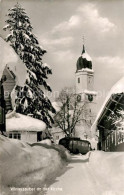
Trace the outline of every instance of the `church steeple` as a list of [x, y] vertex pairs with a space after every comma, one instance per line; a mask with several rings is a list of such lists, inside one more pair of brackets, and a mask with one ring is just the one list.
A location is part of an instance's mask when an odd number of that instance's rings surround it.
[[85, 47], [83, 43], [82, 55], [84, 52], [85, 54]]
[[85, 49], [84, 39], [83, 38], [83, 43], [81, 49], [82, 49], [81, 54], [78, 59], [77, 61], [76, 68], [77, 68], [75, 74], [75, 84], [76, 88], [77, 100], [80, 106], [86, 105], [85, 106], [85, 113], [84, 111], [83, 116], [85, 120], [81, 122], [81, 123], [77, 129], [76, 132], [76, 136], [80, 137], [83, 139], [85, 138], [83, 138], [85, 131], [90, 137], [90, 124], [92, 124], [94, 120], [95, 116], [96, 102], [96, 94], [97, 94], [94, 90], [94, 71], [92, 67], [92, 60], [90, 56], [88, 54]]
[[88, 54], [85, 49], [84, 43], [83, 42], [83, 47], [81, 55], [78, 59], [77, 62], [77, 68], [76, 66], [77, 70], [75, 71], [78, 71], [86, 68], [91, 69], [92, 69], [92, 60], [90, 56]]

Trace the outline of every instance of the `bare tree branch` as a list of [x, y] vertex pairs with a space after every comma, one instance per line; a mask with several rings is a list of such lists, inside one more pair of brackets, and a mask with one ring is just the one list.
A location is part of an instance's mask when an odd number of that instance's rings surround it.
[[68, 136], [72, 136], [73, 133], [74, 135], [75, 127], [79, 122], [85, 120], [88, 124], [88, 120], [85, 119], [85, 115], [87, 114], [85, 103], [83, 105], [78, 102], [77, 100], [77, 96], [71, 88], [64, 88], [60, 93], [59, 97], [57, 99], [58, 102], [60, 102], [61, 107], [59, 112], [56, 114], [55, 119], [55, 123], [58, 127], [62, 129], [64, 133]]

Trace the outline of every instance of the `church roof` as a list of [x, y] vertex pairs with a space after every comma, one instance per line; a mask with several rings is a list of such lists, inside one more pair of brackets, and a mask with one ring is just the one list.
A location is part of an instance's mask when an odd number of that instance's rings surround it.
[[78, 58], [77, 63], [77, 71], [82, 69], [87, 68], [92, 69], [92, 60], [88, 53], [85, 51], [85, 47], [83, 44], [83, 48], [81, 56]]

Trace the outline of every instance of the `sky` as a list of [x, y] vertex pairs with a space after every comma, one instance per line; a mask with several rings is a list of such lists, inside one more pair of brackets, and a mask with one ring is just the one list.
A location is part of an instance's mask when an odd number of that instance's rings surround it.
[[[51, 66], [53, 73], [49, 78], [48, 81], [53, 91], [52, 99], [54, 99], [59, 91], [66, 86], [75, 86], [75, 78], [76, 64], [77, 60], [81, 54], [82, 50], [83, 40], [83, 35], [85, 38], [85, 46], [86, 50], [92, 59], [93, 67], [95, 72], [94, 81], [94, 90], [98, 91], [97, 104], [98, 102], [98, 111], [99, 110], [108, 92], [113, 85], [120, 79], [124, 76], [124, 35], [123, 31], [124, 27], [124, 0], [94, 0], [90, 1], [78, 0], [18, 0], [18, 1], [26, 11], [27, 14], [30, 18], [33, 28], [33, 32], [37, 37], [40, 43], [47, 51], [43, 58], [43, 62], [45, 62]], [[0, 9], [1, 19], [0, 21], [1, 29], [0, 35], [4, 38], [6, 35], [2, 28], [5, 24], [5, 20], [7, 19], [6, 14], [9, 8], [13, 7], [17, 1], [15, 0], [2, 0]], [[8, 63], [14, 65], [17, 61], [17, 57], [13, 54], [9, 52], [8, 59]], [[3, 53], [5, 57], [2, 61], [6, 60], [6, 50], [3, 49]]]

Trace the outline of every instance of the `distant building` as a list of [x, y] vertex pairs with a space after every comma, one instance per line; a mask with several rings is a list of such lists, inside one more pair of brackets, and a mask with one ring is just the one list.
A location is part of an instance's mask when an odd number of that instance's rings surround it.
[[113, 124], [112, 120], [113, 121], [112, 117], [112, 113], [118, 113], [119, 109], [120, 110], [124, 111], [124, 77], [116, 83], [112, 88], [105, 101], [92, 127], [93, 132], [94, 131], [98, 131], [99, 132], [98, 139], [98, 150], [109, 151], [124, 151], [124, 130], [123, 125], [122, 125], [118, 122], [115, 121]]
[[63, 138], [64, 136], [65, 138], [65, 134], [63, 130], [57, 127], [53, 127], [51, 130], [51, 134], [53, 138], [53, 140], [57, 145], [59, 142], [59, 140]]

